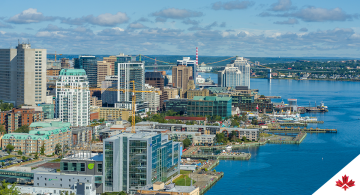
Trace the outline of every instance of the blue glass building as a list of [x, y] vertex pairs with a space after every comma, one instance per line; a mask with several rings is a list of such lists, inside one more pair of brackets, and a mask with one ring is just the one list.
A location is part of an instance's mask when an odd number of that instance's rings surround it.
[[74, 58], [74, 69], [83, 69], [87, 72], [86, 73], [89, 83], [89, 85], [92, 86], [96, 87], [97, 85], [97, 58], [94, 56], [79, 56], [79, 58]]

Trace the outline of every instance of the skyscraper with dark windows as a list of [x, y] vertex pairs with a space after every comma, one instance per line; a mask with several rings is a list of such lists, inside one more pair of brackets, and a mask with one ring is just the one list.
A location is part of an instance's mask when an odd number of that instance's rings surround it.
[[74, 69], [83, 69], [87, 72], [86, 73], [89, 83], [89, 85], [92, 87], [96, 87], [97, 85], [97, 70], [98, 66], [97, 65], [97, 58], [94, 56], [89, 56], [81, 55], [83, 56], [79, 56], [79, 58], [74, 58]]

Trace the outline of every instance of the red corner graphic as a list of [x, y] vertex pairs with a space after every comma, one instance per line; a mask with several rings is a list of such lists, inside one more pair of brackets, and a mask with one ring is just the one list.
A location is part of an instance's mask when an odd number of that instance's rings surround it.
[[343, 176], [342, 177], [342, 181], [338, 180], [337, 182], [336, 180], [336, 186], [343, 188], [345, 191], [349, 188], [355, 186], [355, 181], [352, 180], [348, 181], [349, 176], [345, 176], [347, 175]]

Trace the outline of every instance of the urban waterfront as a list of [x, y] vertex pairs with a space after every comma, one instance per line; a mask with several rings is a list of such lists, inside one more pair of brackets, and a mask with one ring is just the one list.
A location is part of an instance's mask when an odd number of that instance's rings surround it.
[[338, 134], [308, 134], [304, 141], [300, 145], [274, 144], [269, 144], [259, 147], [252, 147], [243, 151], [250, 152], [252, 156], [249, 161], [240, 161], [222, 160], [215, 170], [224, 172], [224, 177], [205, 194], [212, 195], [223, 193], [230, 194], [312, 194], [360, 153], [360, 128], [358, 124], [360, 121], [360, 103], [358, 98], [360, 95], [359, 83], [355, 82], [323, 81], [270, 80], [264, 79], [251, 79], [251, 84], [253, 89], [259, 89], [260, 94], [268, 95], [281, 96], [285, 101], [289, 98], [297, 98], [299, 105], [309, 106], [309, 101], [320, 103], [322, 100], [329, 108], [329, 112], [324, 114], [320, 113], [310, 114], [325, 122], [324, 124], [314, 124], [309, 127], [330, 128], [334, 128], [338, 129]]

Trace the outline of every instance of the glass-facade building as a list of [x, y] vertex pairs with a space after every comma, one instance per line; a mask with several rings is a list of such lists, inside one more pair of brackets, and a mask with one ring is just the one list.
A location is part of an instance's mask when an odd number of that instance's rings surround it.
[[123, 63], [135, 61], [136, 59], [137, 58], [132, 56], [121, 54], [116, 56], [116, 61], [114, 65], [115, 69], [115, 75], [118, 75], [118, 68], [117, 64], [119, 63]]
[[79, 56], [79, 58], [74, 58], [74, 69], [84, 69], [88, 78], [89, 84], [91, 86], [97, 86], [97, 58], [94, 56]]
[[116, 192], [120, 191], [133, 192], [144, 186], [158, 181], [165, 182], [169, 180], [173, 176], [179, 174], [180, 170], [180, 144], [172, 141], [165, 135], [153, 133], [139, 133], [135, 134], [127, 133], [123, 133], [104, 140], [104, 167], [103, 178], [105, 192]]
[[170, 100], [165, 100], [165, 105], [166, 111], [170, 111], [171, 110], [180, 113], [182, 116], [182, 114], [186, 114], [187, 112], [188, 99], [168, 99]]
[[188, 101], [187, 110], [187, 115], [190, 116], [215, 116], [217, 115], [223, 117], [230, 117], [231, 115], [232, 98], [230, 97], [205, 96], [195, 96], [193, 99]]
[[53, 104], [48, 104], [42, 103], [44, 104], [38, 104], [38, 106], [42, 107], [42, 109], [44, 113], [44, 119], [53, 119], [55, 114], [55, 105]]

